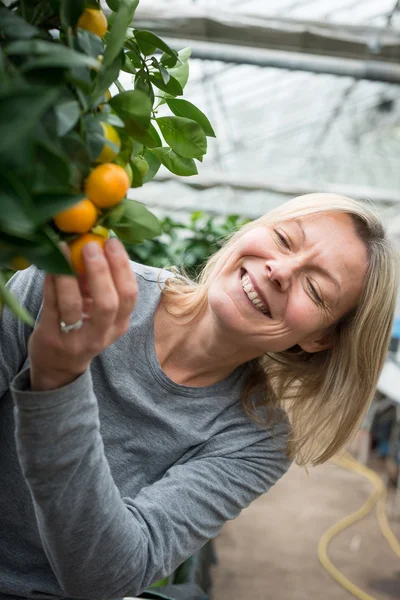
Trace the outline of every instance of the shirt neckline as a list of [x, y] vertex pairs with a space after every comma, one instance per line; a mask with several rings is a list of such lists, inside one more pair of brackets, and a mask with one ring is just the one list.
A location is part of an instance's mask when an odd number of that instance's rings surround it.
[[156, 380], [165, 388], [169, 391], [182, 396], [199, 397], [204, 397], [229, 390], [237, 383], [243, 374], [243, 366], [238, 367], [226, 378], [208, 386], [187, 386], [182, 384], [178, 384], [168, 377], [161, 367], [156, 354], [154, 335], [154, 320], [162, 295], [160, 291], [160, 296], [152, 316], [150, 328], [148, 327], [145, 343], [145, 351], [150, 369]]

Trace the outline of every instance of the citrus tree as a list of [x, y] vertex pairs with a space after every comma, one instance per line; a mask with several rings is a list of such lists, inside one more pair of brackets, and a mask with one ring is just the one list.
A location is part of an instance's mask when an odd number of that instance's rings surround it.
[[[153, 238], [161, 233], [160, 222], [144, 205], [127, 197], [128, 189], [138, 187], [151, 180], [162, 165], [178, 176], [189, 176], [197, 173], [196, 161], [201, 161], [207, 150], [207, 136], [215, 136], [206, 116], [194, 105], [181, 97], [189, 75], [190, 49], [174, 50], [154, 33], [134, 28], [134, 16], [139, 0], [110, 0], [102, 7], [99, 2], [88, 0], [11, 0], [0, 2], [0, 296], [2, 302], [28, 323], [32, 323], [31, 317], [18, 303], [6, 287], [4, 273], [8, 268], [21, 269], [33, 264], [47, 272], [58, 274], [81, 274], [85, 270], [81, 252], [86, 243], [93, 241], [103, 245], [108, 235], [116, 235], [128, 245]], [[126, 91], [119, 80], [121, 72], [132, 74], [132, 85]], [[70, 248], [68, 260], [60, 242], [65, 242]]]

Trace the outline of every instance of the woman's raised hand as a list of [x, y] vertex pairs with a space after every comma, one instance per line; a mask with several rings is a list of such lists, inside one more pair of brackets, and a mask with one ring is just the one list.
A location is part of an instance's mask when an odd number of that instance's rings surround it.
[[[110, 345], [127, 331], [131, 314], [137, 300], [137, 282], [130, 266], [128, 254], [119, 239], [113, 238], [105, 242], [104, 253], [98, 244], [91, 242], [83, 249], [86, 271], [86, 275], [82, 277], [46, 275], [44, 286], [43, 308], [39, 322], [29, 339], [28, 349], [31, 371], [31, 390], [42, 391], [55, 389], [70, 383], [87, 370], [92, 359]], [[84, 324], [80, 327], [66, 332], [62, 331], [61, 323], [68, 325], [78, 323], [82, 319]]]

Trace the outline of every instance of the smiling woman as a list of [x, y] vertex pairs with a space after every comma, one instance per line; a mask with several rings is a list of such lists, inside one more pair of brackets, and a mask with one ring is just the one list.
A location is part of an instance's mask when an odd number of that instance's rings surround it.
[[219, 532], [224, 523], [271, 487], [285, 473], [294, 457], [300, 464], [324, 462], [348, 441], [367, 409], [388, 348], [397, 286], [397, 264], [379, 218], [366, 205], [338, 196], [319, 194], [297, 198], [239, 230], [206, 265], [198, 284], [171, 273], [130, 262], [125, 249], [115, 237], [104, 241], [104, 253], [96, 243], [84, 246], [85, 277], [45, 275], [33, 266], [16, 274], [8, 284], [19, 300], [37, 318], [33, 330], [7, 310], [0, 317], [0, 599], [118, 598], [138, 596], [146, 587], [170, 574]]
[[164, 292], [167, 310], [194, 325], [209, 310], [224, 342], [226, 363], [238, 361], [247, 364], [248, 377], [242, 396], [243, 406], [250, 417], [260, 420], [258, 407], [263, 406], [272, 415], [274, 407], [283, 407], [290, 418], [292, 433], [289, 445], [289, 455], [300, 464], [320, 464], [336, 453], [354, 434], [368, 409], [389, 345], [398, 284], [398, 265], [395, 250], [387, 239], [381, 219], [368, 204], [333, 194], [308, 194], [294, 199], [241, 228], [207, 263], [197, 284], [189, 284], [181, 279], [169, 279]]

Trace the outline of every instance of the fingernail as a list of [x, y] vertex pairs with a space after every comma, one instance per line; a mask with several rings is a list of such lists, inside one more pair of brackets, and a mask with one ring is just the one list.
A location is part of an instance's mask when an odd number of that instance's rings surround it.
[[116, 238], [112, 238], [107, 241], [107, 247], [110, 251], [111, 253], [116, 254], [120, 253], [122, 249], [122, 245], [120, 241]]
[[101, 249], [98, 243], [94, 242], [89, 242], [88, 244], [84, 246], [83, 250], [85, 254], [86, 257], [90, 258], [94, 258], [100, 255], [101, 253]]

